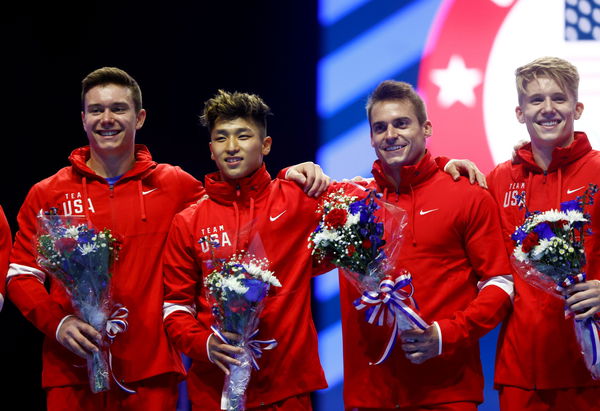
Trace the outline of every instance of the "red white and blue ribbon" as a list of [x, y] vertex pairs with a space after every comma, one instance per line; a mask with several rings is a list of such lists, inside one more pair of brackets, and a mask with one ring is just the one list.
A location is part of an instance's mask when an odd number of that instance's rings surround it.
[[572, 285], [579, 283], [585, 282], [586, 280], [586, 274], [584, 273], [579, 273], [579, 274], [571, 276], [569, 276], [560, 283], [556, 285], [556, 290], [560, 292], [564, 291], [567, 288]]
[[[379, 283], [379, 291], [365, 291], [360, 298], [353, 302], [356, 309], [361, 310], [367, 308], [365, 313], [367, 322], [381, 326], [385, 323], [386, 316], [392, 316], [394, 320], [392, 333], [385, 350], [379, 360], [369, 365], [376, 365], [380, 364], [388, 358], [395, 344], [396, 339], [400, 331], [398, 320], [398, 315], [404, 315], [415, 327], [425, 330], [429, 325], [403, 300], [409, 300], [414, 307], [417, 307], [416, 303], [412, 297], [414, 291], [411, 274], [406, 272], [396, 277], [393, 281], [391, 276], [387, 276]], [[402, 289], [409, 286], [412, 288], [409, 293]]]
[[[106, 332], [111, 345], [118, 334], [126, 331], [128, 327], [127, 316], [128, 318], [128, 309], [123, 306], [117, 306], [116, 310], [111, 314], [106, 323]], [[137, 393], [136, 391], [128, 388], [120, 382], [118, 380], [113, 372], [112, 361], [112, 354], [109, 346], [108, 354], [109, 358], [109, 367], [115, 383], [124, 391], [131, 394]]]
[[[257, 359], [262, 357], [262, 351], [274, 349], [278, 344], [275, 339], [264, 340], [252, 339], [258, 334], [259, 330], [258, 328], [249, 335], [248, 339], [242, 347], [249, 353], [250, 360], [253, 368], [260, 371]], [[223, 343], [231, 345], [236, 345], [224, 336], [218, 328], [214, 324], [211, 328], [213, 332]]]
[[600, 325], [596, 319], [592, 318], [585, 319], [586, 323], [585, 328], [588, 333], [591, 345], [591, 351], [592, 357], [590, 362], [591, 366], [596, 366], [600, 361]]

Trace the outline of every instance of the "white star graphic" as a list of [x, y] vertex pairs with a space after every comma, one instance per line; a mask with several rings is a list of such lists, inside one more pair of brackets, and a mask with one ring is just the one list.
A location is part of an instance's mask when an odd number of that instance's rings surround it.
[[482, 82], [482, 75], [480, 70], [472, 68], [467, 68], [462, 57], [456, 55], [452, 55], [446, 69], [440, 69], [432, 70], [431, 77], [432, 82], [437, 85], [440, 89], [438, 97], [438, 103], [445, 108], [449, 107], [458, 101], [468, 107], [473, 107], [475, 104], [475, 97], [474, 88]]

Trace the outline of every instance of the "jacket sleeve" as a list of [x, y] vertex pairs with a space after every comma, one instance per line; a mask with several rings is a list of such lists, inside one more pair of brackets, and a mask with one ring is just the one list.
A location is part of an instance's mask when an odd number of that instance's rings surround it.
[[197, 294], [202, 287], [201, 267], [197, 263], [193, 254], [193, 238], [182, 215], [177, 215], [173, 221], [163, 255], [163, 265], [165, 294], [163, 308], [164, 326], [169, 337], [177, 349], [196, 361], [209, 362], [206, 344], [207, 340], [211, 333], [208, 324], [210, 314], [206, 307], [196, 307]]
[[0, 207], [0, 311], [2, 308], [4, 301], [6, 282], [6, 275], [8, 268], [8, 260], [12, 244], [12, 238], [9, 225], [5, 215], [1, 206]]
[[464, 236], [465, 248], [474, 271], [479, 280], [478, 286], [479, 292], [463, 311], [455, 312], [452, 318], [444, 319], [437, 321], [441, 331], [442, 345], [442, 353], [450, 352], [463, 344], [474, 342], [498, 325], [512, 309], [512, 299], [514, 292], [511, 267], [504, 246], [502, 238], [499, 213], [496, 205], [489, 193], [479, 190], [482, 195], [470, 202], [470, 206], [464, 220], [465, 228]]
[[70, 308], [66, 309], [53, 299], [44, 286], [46, 275], [37, 264], [34, 246], [37, 227], [37, 216], [43, 208], [42, 194], [36, 185], [30, 191], [18, 214], [17, 220], [19, 229], [16, 234], [15, 241], [10, 257], [10, 263], [7, 275], [7, 295], [29, 321], [44, 334], [55, 339], [56, 328], [65, 316], [73, 314]]
[[176, 167], [179, 179], [179, 186], [178, 193], [180, 193], [182, 197], [180, 202], [183, 206], [180, 211], [198, 201], [205, 193], [204, 187], [201, 182], [196, 179], [191, 175], [181, 169], [182, 168]]

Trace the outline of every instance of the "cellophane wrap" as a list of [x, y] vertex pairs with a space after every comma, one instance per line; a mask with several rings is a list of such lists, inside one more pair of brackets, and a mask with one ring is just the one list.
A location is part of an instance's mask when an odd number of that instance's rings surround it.
[[100, 345], [100, 350], [89, 355], [87, 359], [87, 368], [91, 392], [95, 393], [110, 390], [110, 372], [108, 360], [108, 344], [106, 336], [106, 324], [111, 306], [110, 295], [111, 267], [117, 256], [118, 244], [109, 229], [98, 230], [90, 226], [85, 217], [73, 216], [61, 216], [51, 213], [38, 216], [38, 230], [35, 242], [35, 248], [37, 252], [37, 263], [63, 286], [69, 296], [76, 315], [103, 335]]
[[309, 245], [318, 264], [330, 263], [340, 268], [342, 273], [361, 295], [353, 304], [357, 310], [365, 310], [366, 321], [380, 326], [387, 323], [394, 329], [384, 355], [374, 364], [382, 363], [389, 355], [399, 332], [416, 328], [425, 329], [429, 325], [419, 316], [417, 303], [412, 296], [414, 291], [411, 274], [403, 268], [400, 256], [404, 228], [408, 220], [405, 210], [380, 198], [379, 194], [372, 190], [366, 190], [362, 196], [348, 195], [343, 187], [323, 197], [318, 210], [321, 215], [319, 224], [309, 238]]
[[[584, 206], [593, 204], [593, 198], [598, 189], [596, 185], [590, 184], [584, 194], [577, 199], [561, 203], [560, 210], [537, 211], [531, 212], [527, 209], [524, 223], [516, 228], [512, 236], [515, 246], [511, 259], [516, 272], [524, 281], [542, 291], [550, 294], [564, 302], [565, 298], [564, 292], [569, 286], [586, 281], [586, 275], [584, 271], [586, 260], [584, 245], [585, 235], [589, 233], [590, 215], [584, 211]], [[600, 378], [600, 324], [597, 318], [592, 317], [582, 320], [574, 320], [575, 333], [586, 365], [595, 380]], [[517, 197], [523, 207], [526, 203], [525, 192]], [[565, 306], [565, 315], [569, 317], [575, 315]]]
[[[217, 258], [219, 244], [206, 237], [200, 240], [208, 242], [212, 253], [211, 259], [203, 262], [209, 272], [204, 282], [214, 321], [213, 331], [224, 343], [244, 348], [243, 353], [234, 357], [242, 363], [238, 365], [229, 365], [229, 375], [226, 374], [220, 408], [231, 411], [245, 410], [246, 392], [251, 376], [252, 369], [259, 370], [257, 359], [261, 357], [262, 351], [275, 348], [277, 343], [274, 339], [264, 340], [255, 339], [259, 332], [259, 318], [265, 303], [265, 299], [271, 286], [281, 287], [281, 283], [270, 269], [270, 262], [265, 256], [260, 238], [256, 234], [247, 251], [243, 250], [226, 258]], [[233, 333], [239, 335], [239, 340], [229, 340], [222, 332]]]

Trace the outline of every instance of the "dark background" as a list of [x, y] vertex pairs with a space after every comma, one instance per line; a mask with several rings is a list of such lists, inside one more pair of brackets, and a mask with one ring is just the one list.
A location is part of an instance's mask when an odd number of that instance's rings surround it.
[[[229, 1], [161, 2], [160, 7], [148, 2], [125, 1], [89, 1], [70, 4], [24, 2], [19, 5], [0, 5], [1, 85], [2, 150], [1, 173], [3, 180], [0, 201], [15, 234], [18, 209], [31, 185], [69, 164], [67, 158], [73, 148], [87, 144], [80, 117], [80, 81], [88, 72], [103, 66], [116, 66], [129, 72], [140, 84], [148, 117], [143, 128], [137, 135], [137, 142], [148, 145], [156, 161], [179, 165], [199, 179], [215, 168], [209, 158], [207, 132], [199, 126], [198, 116], [204, 102], [220, 88], [260, 94], [276, 114], [270, 119], [268, 132], [274, 139], [273, 149], [266, 162], [272, 175], [285, 166], [314, 159], [317, 137], [317, 120], [315, 110], [315, 65], [318, 55], [318, 30], [315, 1]], [[41, 367], [41, 334], [24, 319], [8, 300], [0, 314], [0, 350], [3, 378], [0, 409], [44, 410], [44, 398], [40, 387]]]

